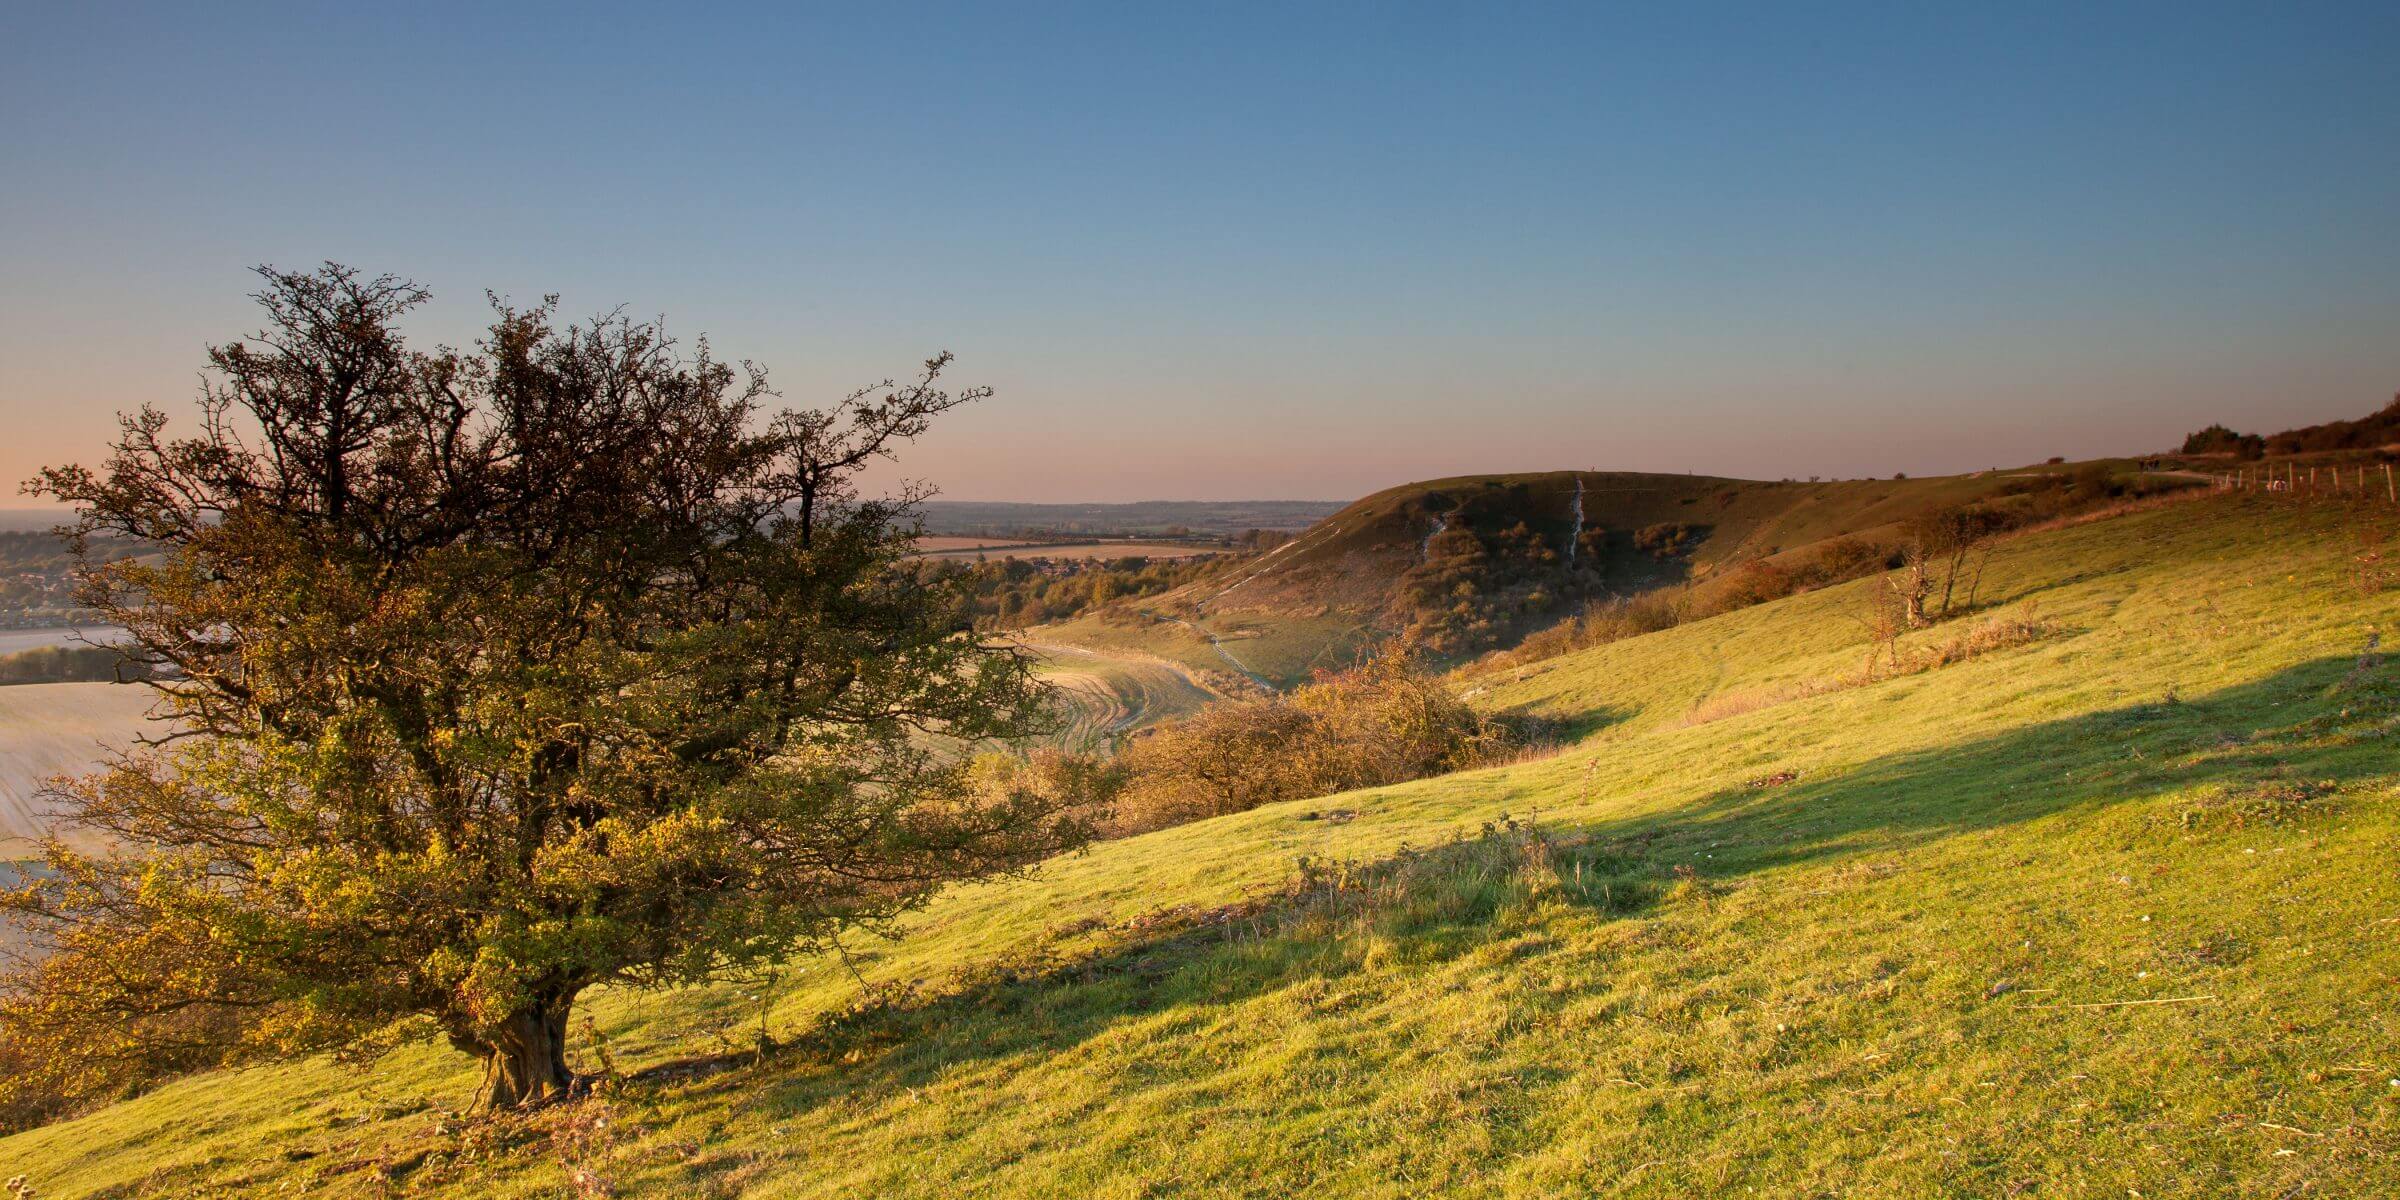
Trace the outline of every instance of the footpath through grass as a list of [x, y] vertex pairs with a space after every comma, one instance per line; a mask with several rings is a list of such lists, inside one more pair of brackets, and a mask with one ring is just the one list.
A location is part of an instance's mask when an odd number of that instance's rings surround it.
[[518, 1121], [459, 1122], [474, 1076], [462, 1058], [425, 1046], [365, 1070], [320, 1062], [199, 1077], [73, 1122], [0, 1141], [0, 1174], [26, 1172], [44, 1197], [137, 1194], [947, 1196], [1927, 1196], [2373, 1196], [2400, 1193], [2400, 829], [2392, 754], [2400, 732], [2400, 664], [2362, 651], [2400, 608], [2400, 593], [2358, 587], [2355, 515], [2214, 498], [2016, 540], [1993, 559], [1983, 596], [2011, 612], [2034, 604], [2048, 636], [1965, 663], [1689, 723], [1698, 705], [1855, 671], [1865, 652], [1857, 583], [1539, 664], [1478, 698], [1572, 722], [1587, 739], [1549, 760], [1259, 810], [1101, 846], [1023, 880], [962, 889], [910, 923], [905, 936], [743, 988], [602, 997], [590, 1008], [621, 1082], [600, 1098]]

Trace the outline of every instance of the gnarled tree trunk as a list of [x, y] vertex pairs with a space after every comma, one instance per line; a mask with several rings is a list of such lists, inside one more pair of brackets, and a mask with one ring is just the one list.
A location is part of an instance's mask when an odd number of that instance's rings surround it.
[[569, 1096], [576, 1089], [577, 1079], [564, 1060], [567, 1023], [573, 1000], [572, 993], [547, 998], [510, 1015], [498, 1028], [470, 1036], [452, 1035], [453, 1044], [484, 1059], [485, 1075], [473, 1109], [479, 1112], [493, 1112], [536, 1106]]
[[1924, 628], [1931, 623], [1926, 616], [1926, 602], [1932, 591], [1928, 556], [1921, 548], [1908, 552], [1905, 580], [1900, 589], [1905, 624], [1908, 629]]

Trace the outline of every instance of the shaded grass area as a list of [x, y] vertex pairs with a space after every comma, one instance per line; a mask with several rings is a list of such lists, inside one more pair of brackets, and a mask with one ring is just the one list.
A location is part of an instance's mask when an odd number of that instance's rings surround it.
[[[1278, 903], [1213, 911], [1083, 960], [1005, 967], [936, 1001], [869, 1010], [830, 1026], [796, 1070], [767, 1068], [713, 1085], [699, 1102], [799, 1122], [839, 1114], [901, 1160], [768, 1194], [900, 1190], [927, 1157], [975, 1178], [1100, 1186], [1125, 1167], [1172, 1177], [1210, 1147], [1185, 1194], [1210, 1194], [1236, 1163], [1266, 1174], [1257, 1196], [1320, 1188], [1406, 1196], [1396, 1181], [1537, 1195], [1610, 1184], [1608, 1169], [1527, 1170], [1521, 1157], [1646, 1122], [1660, 1153], [1638, 1194], [1777, 1185], [1810, 1162], [1827, 1195], [2143, 1188], [2145, 1194], [2218, 1194], [2256, 1181], [2375, 1180], [2400, 1129], [2375, 1065], [2399, 1025], [2344, 984], [2348, 971], [2400, 969], [2388, 941], [2369, 961], [2309, 963], [2338, 903], [2334, 881], [2389, 854], [2389, 778], [2349, 790], [2346, 823], [2336, 802], [2285, 821], [2194, 836], [2187, 814], [2280, 778], [2371, 777], [2382, 746], [2339, 730], [2287, 728], [2228, 746], [2223, 724], [2336, 686], [2351, 664], [2318, 662], [2200, 702], [2112, 710], [1784, 787], [1729, 787], [1672, 816], [1498, 831], [1369, 867], [1310, 863]], [[985, 1088], [1085, 1103], [1041, 1106], [1043, 1132], [939, 1121], [897, 1147], [883, 1139], [933, 1088], [950, 1103], [983, 1105]], [[2044, 1007], [2205, 997], [2188, 1011]], [[1849, 1128], [1802, 1128], [1774, 1119], [1787, 1103], [1809, 1117], [1841, 1112]], [[1947, 1109], [2004, 1088], [2008, 1119]], [[2084, 1161], [2076, 1144], [2152, 1152], [2126, 1163]], [[1070, 1144], [1084, 1125], [1121, 1134], [1103, 1154]], [[1801, 898], [1831, 911], [1797, 927], [1778, 909]], [[1370, 1125], [1295, 1133], [1336, 1110]], [[1363, 1133], [1379, 1167], [1350, 1172]], [[1190, 1136], [1153, 1149], [1151, 1121]], [[2276, 1157], [2293, 1139], [2313, 1143], [2305, 1163]], [[1019, 1170], [1032, 1154], [1084, 1171]], [[2247, 896], [2211, 898], [2221, 880], [2255, 887]], [[2400, 715], [2385, 688], [2370, 723]], [[2121, 773], [2129, 749], [2161, 765]], [[1586, 1106], [1588, 1128], [1553, 1108]], [[1394, 1091], [1431, 1107], [1391, 1109]]]
[[1024, 880], [963, 889], [852, 964], [809, 963], [754, 987], [604, 998], [593, 1010], [627, 1082], [603, 1100], [516, 1122], [462, 1125], [439, 1114], [472, 1088], [461, 1061], [412, 1048], [371, 1078], [319, 1063], [197, 1078], [83, 1120], [0, 1141], [0, 1158], [53, 1196], [155, 1192], [482, 1195], [1053, 1195], [2065, 1195], [2386, 1194], [2400, 1147], [2400, 1033], [2392, 739], [2400, 736], [2400, 668], [2358, 650], [2392, 605], [2344, 582], [2344, 516], [2233, 504], [2149, 514], [2019, 542], [1993, 568], [2008, 601], [2035, 594], [2067, 635], [1914, 676], [1686, 727], [1678, 718], [1706, 695], [1819, 675], [1861, 649], [1836, 595], [1805, 596], [1561, 660], [1486, 697], [1496, 704], [1614, 722], [1561, 758], [1268, 809], [1109, 844]]

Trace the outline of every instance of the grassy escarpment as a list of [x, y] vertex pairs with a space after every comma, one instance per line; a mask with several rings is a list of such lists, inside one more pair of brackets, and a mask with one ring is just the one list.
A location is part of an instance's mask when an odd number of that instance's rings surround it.
[[[466, 1125], [442, 1116], [472, 1089], [467, 1064], [431, 1047], [403, 1051], [370, 1075], [322, 1061], [194, 1078], [81, 1119], [0, 1141], [0, 1158], [51, 1196], [164, 1192], [477, 1195], [637, 1194], [1616, 1195], [2067, 1195], [2378, 1194], [2394, 1176], [2396, 1074], [2393, 738], [2400, 737], [2400, 668], [2362, 650], [2392, 617], [2394, 594], [2360, 588], [2358, 516], [2237, 498], [2190, 503], [2010, 540], [1995, 554], [1984, 593], [2001, 613], [2037, 611], [2045, 635], [1950, 665], [1836, 690], [1789, 687], [1857, 668], [1861, 583], [1826, 589], [1552, 660], [1490, 680], [1477, 702], [1574, 724], [1584, 740], [1548, 760], [1267, 808], [1103, 845], [1023, 880], [961, 889], [846, 966], [808, 963], [755, 987], [603, 997], [592, 1013], [623, 1082], [600, 1099], [519, 1122]], [[1697, 723], [1693, 711], [1733, 693], [1792, 697]]]
[[1571, 471], [1450, 478], [1403, 485], [1362, 498], [1278, 547], [1136, 605], [1121, 605], [1044, 630], [1054, 640], [1154, 654], [1203, 669], [1238, 661], [1240, 673], [1273, 685], [1288, 685], [1318, 668], [1346, 666], [1363, 650], [1395, 636], [1435, 660], [1456, 662], [1517, 644], [1530, 634], [1547, 643], [1580, 641], [1567, 628], [1603, 606], [1635, 598], [1687, 618], [1751, 604], [1764, 597], [1849, 578], [1895, 554], [1907, 521], [1933, 510], [1975, 505], [1991, 523], [2015, 525], [2100, 504], [2130, 492], [2194, 486], [2196, 479], [2139, 470], [2136, 463], [2103, 461], [1924, 479], [1781, 482], [1648, 473]]

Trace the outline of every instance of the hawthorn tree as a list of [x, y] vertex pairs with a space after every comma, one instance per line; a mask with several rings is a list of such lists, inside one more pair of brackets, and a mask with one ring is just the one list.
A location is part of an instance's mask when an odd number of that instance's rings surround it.
[[735, 974], [889, 920], [953, 880], [1022, 868], [1087, 836], [1075, 812], [1092, 800], [969, 769], [951, 746], [1036, 733], [1052, 711], [1023, 657], [960, 630], [955, 596], [899, 566], [912, 547], [914, 488], [891, 500], [863, 497], [858, 473], [984, 390], [943, 390], [947, 356], [818, 411], [772, 411], [766, 378], [620, 315], [562, 325], [554, 297], [526, 310], [497, 301], [490, 333], [470, 350], [408, 348], [397, 321], [427, 296], [414, 285], [334, 265], [298, 274], [263, 268], [264, 330], [213, 350], [196, 433], [177, 438], [155, 408], [128, 417], [106, 465], [48, 469], [29, 488], [76, 506], [75, 539], [133, 538], [163, 549], [152, 557], [83, 564], [79, 598], [131, 632], [132, 655], [157, 668], [163, 734], [63, 788], [68, 818], [115, 848], [95, 854], [51, 842], [45, 870], [5, 894], [5, 909], [51, 951], [6, 976], [0, 1027], [60, 1088], [142, 1057], [361, 1050], [432, 1032], [486, 1063], [480, 1107], [519, 1107], [571, 1091], [566, 1031], [576, 998], [597, 984], [668, 985]]
[[[1906, 627], [1919, 629], [1933, 622], [1927, 611], [1936, 587], [1933, 577], [1938, 566], [1940, 576], [1938, 616], [1947, 617], [1952, 610], [1956, 586], [1963, 574], [1968, 558], [1980, 548], [1987, 550], [1995, 519], [1988, 511], [1967, 505], [1943, 505], [1927, 509], [1903, 521], [1900, 527], [1904, 575], [1891, 584], [1902, 599]], [[1970, 586], [1970, 605], [1976, 587]]]

